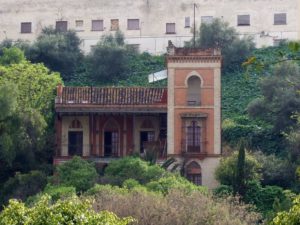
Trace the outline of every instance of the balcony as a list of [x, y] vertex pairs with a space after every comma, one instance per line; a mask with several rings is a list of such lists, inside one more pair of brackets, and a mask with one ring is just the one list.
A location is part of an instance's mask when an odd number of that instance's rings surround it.
[[205, 158], [207, 154], [206, 149], [206, 141], [201, 142], [198, 144], [192, 145], [188, 145], [187, 141], [185, 140], [182, 141], [182, 146], [181, 151], [183, 156], [190, 157], [195, 157], [201, 159]]

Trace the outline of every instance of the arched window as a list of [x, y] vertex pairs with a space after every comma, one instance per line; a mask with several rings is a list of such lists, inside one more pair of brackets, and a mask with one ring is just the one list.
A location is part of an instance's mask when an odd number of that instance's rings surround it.
[[186, 127], [186, 151], [189, 152], [196, 152], [200, 153], [201, 151], [201, 128], [199, 122], [200, 121], [193, 120], [189, 122]]
[[189, 105], [193, 105], [197, 106], [201, 104], [201, 95], [200, 90], [201, 92], [201, 81], [199, 77], [197, 76], [192, 76], [188, 78], [187, 84], [188, 88], [187, 95], [187, 104]]
[[197, 162], [193, 161], [187, 165], [186, 170], [186, 175], [187, 179], [197, 185], [202, 185], [202, 176], [201, 169], [200, 165]]
[[69, 127], [69, 128], [74, 129], [81, 129], [82, 128], [82, 124], [81, 123], [78, 119], [74, 119], [71, 123]]

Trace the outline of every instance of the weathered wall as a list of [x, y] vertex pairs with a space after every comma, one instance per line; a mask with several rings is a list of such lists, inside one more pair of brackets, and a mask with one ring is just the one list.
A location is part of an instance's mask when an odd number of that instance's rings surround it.
[[[177, 0], [179, 1], [167, 0], [162, 1], [156, 0], [124, 0], [120, 1], [108, 0], [33, 0], [0, 0], [0, 41], [5, 38], [34, 40], [44, 26], [55, 25], [55, 21], [60, 20], [67, 20], [69, 29], [75, 29], [75, 20], [84, 20], [84, 26], [78, 33], [83, 40], [82, 47], [85, 51], [89, 51], [91, 46], [96, 44], [97, 41], [102, 35], [110, 32], [110, 19], [119, 19], [120, 28], [125, 34], [127, 44], [140, 44], [140, 50], [158, 54], [164, 52], [167, 45], [167, 40], [172, 40], [177, 47], [183, 46], [184, 42], [191, 39], [191, 28], [185, 28], [185, 17], [190, 17], [190, 23], [193, 24], [193, 3], [197, 3], [195, 22], [198, 28], [201, 21], [201, 16], [209, 16], [218, 17], [228, 21], [230, 25], [236, 27], [241, 34], [248, 34], [252, 36], [259, 46], [266, 45], [272, 45], [274, 39], [300, 39], [300, 18], [299, 13], [300, 5], [299, 0], [205, 0]], [[273, 21], [274, 13], [287, 13], [287, 25], [273, 25]], [[241, 14], [250, 14], [251, 26], [237, 26], [237, 15]], [[91, 20], [96, 20], [99, 19], [104, 19], [104, 31], [91, 31]], [[32, 34], [20, 34], [20, 22], [32, 22]], [[127, 30], [127, 19], [140, 19], [140, 30]], [[176, 34], [166, 34], [166, 23], [176, 23]]]

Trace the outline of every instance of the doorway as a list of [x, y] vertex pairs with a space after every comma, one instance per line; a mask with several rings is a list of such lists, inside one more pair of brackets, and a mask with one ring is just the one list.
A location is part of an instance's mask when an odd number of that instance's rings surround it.
[[77, 156], [82, 156], [83, 154], [83, 132], [81, 131], [69, 131], [68, 136], [68, 155], [70, 156], [79, 155]]
[[118, 156], [118, 146], [119, 142], [118, 137], [118, 132], [109, 131], [105, 131], [104, 134], [104, 156], [107, 157]]
[[146, 142], [154, 141], [154, 131], [141, 131], [140, 134], [140, 153], [144, 153], [145, 145], [144, 147], [145, 142]]

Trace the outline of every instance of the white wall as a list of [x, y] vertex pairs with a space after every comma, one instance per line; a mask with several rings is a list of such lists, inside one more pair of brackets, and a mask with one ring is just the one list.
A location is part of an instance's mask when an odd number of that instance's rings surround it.
[[[209, 16], [218, 17], [230, 23], [230, 25], [236, 27], [241, 34], [248, 34], [253, 36], [259, 47], [265, 45], [272, 45], [274, 39], [299, 39], [300, 35], [299, 28], [300, 19], [299, 12], [299, 0], [197, 0], [166, 0], [162, 1], [156, 0], [124, 0], [120, 1], [108, 0], [22, 0], [0, 0], [0, 42], [3, 38], [34, 40], [44, 26], [55, 25], [55, 20], [67, 20], [69, 29], [75, 29], [75, 20], [84, 20], [83, 31], [78, 32], [79, 36], [83, 39], [82, 47], [86, 52], [89, 51], [91, 45], [95, 45], [102, 35], [110, 32], [110, 19], [119, 19], [120, 28], [125, 34], [126, 42], [130, 44], [140, 44], [140, 50], [156, 54], [164, 53], [168, 40], [172, 40], [177, 47], [183, 46], [185, 41], [189, 40], [192, 36], [191, 32], [191, 28], [185, 28], [185, 17], [190, 17], [191, 26], [193, 22], [193, 2], [197, 3], [198, 7], [196, 10], [196, 26], [200, 26], [201, 16]], [[237, 27], [237, 14], [250, 14], [251, 26]], [[273, 19], [274, 13], [287, 13], [287, 25], [273, 25]], [[91, 31], [91, 20], [104, 19], [104, 31]], [[32, 22], [32, 34], [20, 34], [20, 22]], [[127, 19], [140, 19], [140, 30], [127, 30]], [[176, 34], [165, 34], [166, 30], [166, 23], [176, 23]]]

